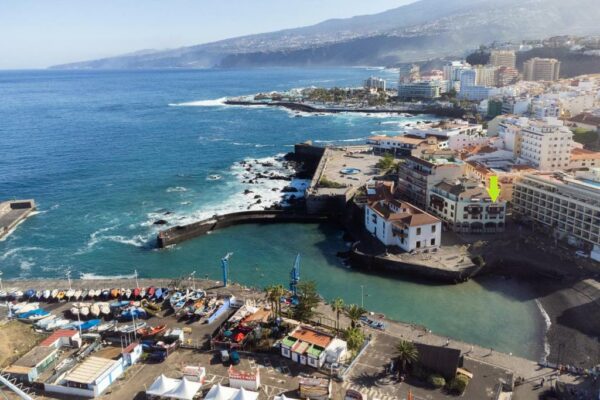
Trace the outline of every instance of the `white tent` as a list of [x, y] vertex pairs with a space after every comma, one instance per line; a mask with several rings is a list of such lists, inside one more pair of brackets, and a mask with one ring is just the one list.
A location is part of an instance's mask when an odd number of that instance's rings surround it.
[[234, 400], [255, 400], [257, 399], [259, 394], [256, 392], [249, 391], [243, 388], [243, 387], [241, 388], [240, 388], [237, 394], [233, 399]]
[[211, 388], [205, 397], [205, 400], [229, 400], [237, 393], [237, 389], [229, 388], [230, 387], [225, 387], [219, 384], [218, 384], [211, 387]]
[[259, 397], [259, 393], [243, 389], [238, 389], [227, 387], [222, 386], [218, 384], [212, 387], [207, 394], [204, 399], [207, 400], [255, 400]]
[[161, 396], [177, 387], [179, 383], [179, 380], [165, 377], [162, 373], [152, 384], [146, 392], [147, 395], [154, 396]]
[[198, 382], [193, 382], [183, 378], [176, 387], [171, 390], [167, 392], [162, 394], [162, 397], [175, 399], [188, 400], [192, 400], [196, 394], [201, 388], [202, 384]]

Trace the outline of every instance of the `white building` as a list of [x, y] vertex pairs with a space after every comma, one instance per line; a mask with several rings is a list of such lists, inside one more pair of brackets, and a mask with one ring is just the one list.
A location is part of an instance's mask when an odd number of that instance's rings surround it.
[[405, 134], [414, 137], [419, 137], [423, 138], [432, 137], [436, 137], [439, 143], [447, 141], [447, 147], [451, 150], [459, 150], [467, 146], [479, 144], [485, 141], [485, 136], [482, 124], [470, 124], [469, 122], [461, 120], [449, 120], [427, 124], [418, 124], [414, 126], [409, 126], [405, 128]]
[[421, 138], [406, 136], [372, 136], [367, 139], [366, 143], [373, 146], [374, 154], [383, 154], [388, 153], [396, 155], [410, 155], [412, 151], [422, 147], [424, 148], [437, 145], [437, 141], [434, 137], [426, 138]]
[[[344, 345], [342, 351], [339, 351], [340, 341], [336, 341], [334, 336], [307, 326], [298, 326], [294, 331], [284, 338], [281, 342], [281, 355], [303, 365], [308, 365], [315, 368], [320, 368], [324, 365], [326, 361], [333, 363], [342, 361], [347, 353], [347, 346], [345, 342], [341, 341]], [[340, 358], [334, 359], [330, 359], [332, 354], [336, 354]], [[335, 351], [330, 350], [335, 346]]]
[[549, 98], [545, 97], [540, 97], [532, 100], [530, 110], [530, 115], [535, 118], [539, 119], [543, 119], [548, 117], [557, 118], [561, 117], [561, 106], [560, 102], [556, 99]]
[[369, 90], [372, 89], [384, 91], [386, 90], [386, 80], [378, 77], [373, 77], [373, 76], [368, 78], [368, 79], [364, 81], [364, 88]]
[[505, 227], [506, 201], [498, 200], [494, 203], [480, 181], [468, 179], [461, 179], [456, 181], [443, 181], [431, 188], [429, 206], [429, 210], [443, 219], [452, 230], [465, 233], [489, 233], [502, 232]]
[[508, 50], [492, 50], [490, 56], [490, 65], [497, 67], [502, 67], [502, 66], [514, 68], [516, 65], [516, 55], [514, 51]]
[[407, 252], [418, 251], [418, 252], [436, 249], [441, 245], [441, 221], [433, 216], [407, 202], [401, 202], [394, 200], [380, 200], [365, 206], [365, 228], [386, 246], [396, 246]]
[[520, 158], [526, 161], [535, 167], [540, 170], [551, 171], [563, 169], [567, 169], [571, 160], [571, 154], [573, 133], [566, 127], [560, 123], [551, 119], [543, 120], [530, 120], [527, 126], [521, 130]]
[[536, 81], [540, 80], [545, 81], [553, 81], [558, 80], [561, 62], [555, 59], [535, 57], [524, 62], [523, 66], [524, 76], [524, 80], [529, 81]]

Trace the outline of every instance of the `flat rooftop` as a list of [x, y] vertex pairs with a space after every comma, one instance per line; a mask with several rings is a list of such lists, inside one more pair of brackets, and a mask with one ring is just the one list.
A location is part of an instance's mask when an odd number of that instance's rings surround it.
[[92, 384], [107, 371], [112, 368], [117, 361], [109, 359], [91, 356], [84, 361], [65, 376], [66, 381], [74, 382], [89, 385], [87, 384]]
[[[382, 157], [370, 153], [354, 152], [352, 147], [341, 149], [331, 149], [323, 155], [327, 158], [325, 167], [321, 175], [321, 179], [324, 177], [329, 181], [345, 185], [345, 188], [317, 188], [317, 193], [335, 195], [342, 194], [354, 187], [359, 187], [363, 186], [374, 177], [380, 175], [379, 171], [375, 166]], [[346, 174], [341, 171], [347, 168], [351, 168], [356, 169], [355, 173], [350, 174]]]

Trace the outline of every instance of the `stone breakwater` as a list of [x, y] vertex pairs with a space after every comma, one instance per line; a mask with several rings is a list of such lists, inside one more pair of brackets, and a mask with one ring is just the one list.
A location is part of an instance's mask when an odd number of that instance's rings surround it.
[[186, 225], [176, 226], [159, 232], [157, 239], [157, 248], [163, 248], [177, 244], [190, 239], [204, 235], [216, 230], [242, 224], [302, 223], [317, 223], [326, 222], [329, 220], [327, 216], [319, 215], [307, 215], [309, 214], [277, 210], [261, 210], [257, 211], [251, 211], [231, 213], [214, 217]]
[[0, 203], [0, 240], [9, 235], [16, 227], [20, 223], [35, 211], [35, 204], [34, 200], [17, 200], [13, 201], [8, 201]]

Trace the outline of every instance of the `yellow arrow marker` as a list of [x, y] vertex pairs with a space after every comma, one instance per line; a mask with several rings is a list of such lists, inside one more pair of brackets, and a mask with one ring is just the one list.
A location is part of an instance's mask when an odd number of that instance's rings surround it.
[[498, 177], [496, 176], [491, 176], [490, 179], [490, 185], [488, 189], [487, 187], [487, 191], [491, 198], [493, 202], [497, 202], [496, 201], [500, 193], [500, 189], [498, 185]]

